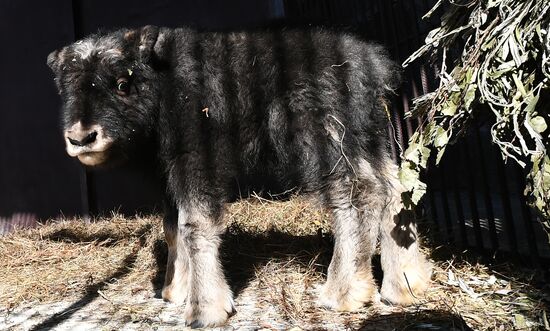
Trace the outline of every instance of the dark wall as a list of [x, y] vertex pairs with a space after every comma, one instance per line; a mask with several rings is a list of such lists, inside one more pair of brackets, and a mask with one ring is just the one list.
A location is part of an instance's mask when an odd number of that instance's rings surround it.
[[137, 27], [149, 24], [170, 27], [178, 27], [184, 25], [189, 25], [203, 29], [225, 29], [239, 27], [253, 27], [268, 24], [271, 20], [282, 16], [282, 2], [278, 0], [257, 1], [249, 0], [234, 0], [230, 1], [222, 0], [185, 1], [162, 0], [158, 1], [138, 0], [132, 1], [126, 0], [120, 1], [96, 0], [76, 0], [75, 5], [75, 15], [77, 34], [84, 35], [96, 31], [100, 28], [109, 29], [123, 27]]
[[79, 169], [74, 162], [65, 156], [64, 145], [58, 123], [58, 114], [59, 100], [53, 85], [49, 69], [45, 63], [46, 56], [55, 47], [72, 41], [74, 37], [72, 18], [72, 7], [70, 1], [40, 2], [9, 0], [0, 3], [0, 100], [0, 222], [8, 218], [31, 219], [52, 217], [61, 213], [73, 214], [82, 212], [79, 178]]
[[[384, 0], [236, 0], [174, 1], [121, 0], [117, 1], [97, 0], [61, 0], [53, 2], [7, 0], [0, 3], [1, 52], [0, 99], [0, 221], [20, 217], [19, 212], [32, 219], [55, 217], [62, 213], [68, 215], [107, 212], [114, 209], [129, 214], [139, 211], [149, 211], [158, 207], [158, 198], [162, 193], [155, 179], [138, 170], [127, 168], [103, 171], [87, 171], [65, 154], [58, 119], [59, 100], [55, 92], [52, 76], [45, 63], [46, 55], [53, 50], [99, 30], [110, 30], [122, 27], [135, 27], [150, 24], [172, 27], [190, 25], [200, 29], [220, 30], [278, 25], [306, 26], [310, 24], [334, 26], [362, 33], [368, 38], [375, 39], [387, 45], [396, 56], [401, 58], [417, 46], [419, 38], [427, 29], [416, 18], [428, 9], [429, 1], [419, 0], [388, 1]], [[396, 125], [406, 126], [398, 116], [404, 105], [396, 102]], [[396, 30], [396, 20], [408, 23], [405, 31]], [[412, 76], [405, 79], [416, 84], [418, 79]], [[400, 140], [406, 140], [406, 133]]]
[[260, 26], [266, 24], [282, 16], [283, 5], [280, 0], [262, 1], [245, 0], [229, 1], [219, 0], [197, 1], [156, 1], [134, 0], [111, 1], [101, 0], [28, 1], [6, 0], [0, 3], [0, 64], [0, 225], [7, 222], [26, 222], [56, 217], [61, 214], [69, 215], [105, 212], [113, 209], [126, 213], [138, 211], [149, 211], [157, 207], [160, 190], [154, 179], [135, 169], [125, 169], [101, 171], [88, 171], [66, 155], [59, 122], [59, 99], [54, 88], [53, 79], [45, 60], [49, 52], [99, 30], [109, 30], [121, 27], [135, 27], [150, 24], [172, 27], [190, 25], [203, 29], [219, 29]]

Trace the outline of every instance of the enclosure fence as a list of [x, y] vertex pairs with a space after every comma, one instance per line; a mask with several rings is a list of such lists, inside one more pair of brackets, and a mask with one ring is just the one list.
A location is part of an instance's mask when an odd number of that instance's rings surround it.
[[[489, 128], [491, 119], [479, 119], [456, 145], [450, 145], [439, 167], [431, 164], [425, 175], [428, 188], [419, 217], [428, 223], [427, 229], [436, 237], [464, 248], [473, 248], [491, 253], [496, 252], [526, 257], [536, 264], [550, 258], [548, 236], [527, 205], [523, 193], [525, 175], [522, 169], [511, 162], [504, 164], [497, 149], [490, 142]], [[318, 25], [340, 28], [352, 27], [352, 31], [386, 46], [394, 59], [401, 63], [422, 44], [427, 33], [439, 23], [438, 17], [442, 12], [436, 12], [432, 18], [425, 20], [421, 18], [434, 4], [436, 0], [272, 0], [268, 2], [272, 12], [269, 17], [281, 25], [297, 26]], [[413, 99], [434, 89], [438, 84], [438, 63], [422, 59], [408, 67], [403, 71], [404, 82], [402, 87], [396, 94], [391, 107], [391, 124], [388, 128], [392, 144], [391, 149], [394, 159], [399, 160], [399, 155], [407, 146], [407, 142], [417, 127], [424, 125], [424, 119], [405, 118], [405, 114], [411, 109]], [[80, 196], [73, 200], [82, 214], [95, 214], [113, 208], [109, 203], [111, 189], [99, 175], [81, 168], [76, 180], [79, 184]], [[72, 0], [67, 8], [72, 21], [72, 38], [77, 39], [88, 33], [85, 11], [94, 6], [93, 2], [86, 3], [80, 0]], [[0, 213], [0, 234], [18, 225], [31, 226], [36, 223], [37, 216], [30, 213], [14, 213], [9, 217], [3, 217]], [[120, 204], [132, 206], [137, 204], [129, 198]], [[14, 163], [10, 161], [4, 165], [13, 167]], [[160, 16], [159, 21], [165, 22], [166, 18]], [[11, 197], [0, 195], [3, 200]]]

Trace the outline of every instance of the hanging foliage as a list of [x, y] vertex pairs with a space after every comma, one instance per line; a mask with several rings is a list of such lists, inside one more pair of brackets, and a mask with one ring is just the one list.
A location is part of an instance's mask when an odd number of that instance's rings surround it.
[[[525, 192], [532, 204], [546, 221], [546, 226], [550, 225], [550, 160], [548, 154], [550, 138], [550, 42], [550, 1], [534, 0], [472, 0], [468, 1], [451, 1], [445, 4], [445, 13], [441, 19], [441, 25], [429, 33], [423, 46], [404, 62], [404, 67], [427, 53], [442, 59], [440, 69], [440, 85], [436, 90], [416, 99], [412, 111], [407, 115], [427, 119], [427, 123], [411, 137], [408, 148], [404, 153], [399, 177], [408, 191], [404, 195], [404, 202], [410, 207], [415, 206], [426, 190], [426, 185], [420, 181], [420, 171], [425, 168], [430, 155], [435, 155], [436, 163], [440, 161], [449, 143], [465, 130], [475, 111], [486, 111], [492, 113], [495, 121], [491, 129], [492, 141], [499, 147], [504, 160], [510, 158], [528, 170], [527, 184]], [[458, 49], [458, 59], [449, 66], [447, 56]], [[440, 0], [425, 17], [429, 17], [444, 1]]]

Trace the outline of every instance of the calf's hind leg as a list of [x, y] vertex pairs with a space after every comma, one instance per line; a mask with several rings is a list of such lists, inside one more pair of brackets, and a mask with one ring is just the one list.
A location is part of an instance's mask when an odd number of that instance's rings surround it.
[[431, 273], [431, 265], [419, 250], [419, 245], [416, 226], [412, 216], [405, 212], [401, 212], [401, 199], [400, 195], [402, 191], [400, 183], [397, 178], [397, 168], [391, 161], [387, 161], [385, 170], [383, 174], [388, 190], [388, 203], [381, 218], [380, 235], [381, 263], [383, 274], [383, 280], [380, 294], [383, 300], [393, 304], [406, 305], [413, 303], [415, 297], [423, 293], [429, 285]]
[[365, 206], [366, 200], [362, 198], [363, 194], [358, 192], [352, 196], [354, 185], [350, 180], [344, 179], [331, 184], [326, 192], [326, 198], [333, 215], [333, 231], [335, 242], [332, 259], [328, 269], [327, 280], [320, 293], [320, 304], [326, 307], [341, 311], [348, 311], [360, 309], [365, 303], [371, 302], [376, 291], [376, 285], [372, 275], [371, 258], [375, 248], [378, 231], [378, 221], [373, 223], [375, 216], [365, 217], [365, 212], [370, 213], [372, 210]]

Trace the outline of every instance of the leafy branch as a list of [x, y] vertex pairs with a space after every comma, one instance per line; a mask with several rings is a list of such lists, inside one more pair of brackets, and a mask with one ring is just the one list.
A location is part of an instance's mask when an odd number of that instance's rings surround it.
[[[436, 165], [440, 161], [449, 143], [467, 128], [473, 117], [474, 111], [485, 111], [493, 114], [494, 122], [491, 128], [492, 141], [499, 147], [504, 160], [510, 158], [529, 171], [525, 192], [531, 203], [546, 221], [546, 225], [550, 227], [550, 160], [548, 155], [550, 110], [550, 2], [537, 0], [463, 0], [459, 1], [449, 1], [439, 27], [431, 31], [426, 38], [425, 44], [408, 58], [402, 66], [407, 65], [426, 54], [441, 58], [440, 85], [436, 90], [416, 99], [409, 116], [427, 119], [427, 124], [419, 128], [410, 139], [408, 148], [403, 155], [400, 178], [407, 191], [404, 195], [404, 202], [410, 207], [416, 205], [425, 192], [426, 186], [420, 179], [420, 172], [425, 169], [431, 153], [436, 154]], [[455, 62], [447, 68], [447, 54], [457, 49], [462, 51]], [[425, 17], [429, 17], [445, 0], [440, 0]]]

